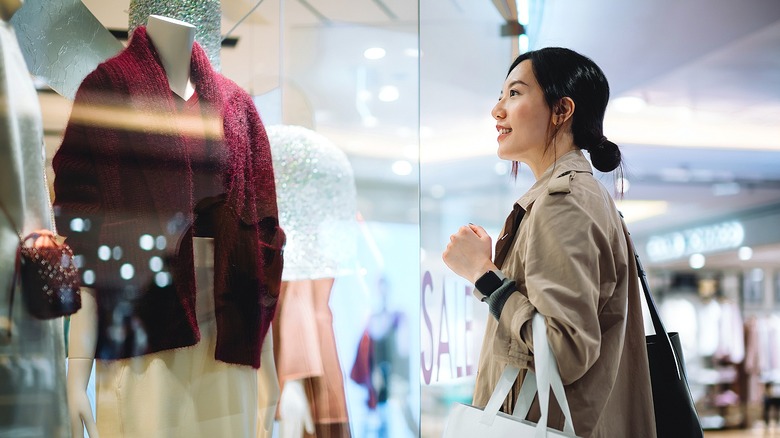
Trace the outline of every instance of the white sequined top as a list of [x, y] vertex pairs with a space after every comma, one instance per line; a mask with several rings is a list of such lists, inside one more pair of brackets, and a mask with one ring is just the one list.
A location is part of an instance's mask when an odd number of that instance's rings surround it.
[[280, 224], [287, 236], [284, 258], [283, 280], [288, 281], [342, 276], [352, 272], [356, 263], [356, 242], [358, 230], [356, 216], [356, 193], [353, 170], [344, 152], [323, 136], [304, 127], [275, 125], [266, 128], [271, 146], [275, 177]]

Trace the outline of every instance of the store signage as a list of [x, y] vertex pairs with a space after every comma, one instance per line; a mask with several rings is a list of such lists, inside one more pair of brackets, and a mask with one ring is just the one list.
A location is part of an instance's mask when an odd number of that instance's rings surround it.
[[721, 223], [650, 237], [645, 248], [650, 261], [657, 262], [672, 260], [689, 256], [698, 253], [705, 253], [737, 248], [743, 244], [745, 236], [744, 226], [738, 221], [729, 221]]
[[485, 316], [480, 319], [475, 311], [476, 304], [480, 304], [472, 295], [473, 286], [451, 275], [436, 275], [436, 282], [431, 271], [425, 271], [421, 287], [421, 353], [420, 358], [422, 378], [425, 384], [444, 381], [475, 374], [480, 342], [479, 336], [483, 331]]

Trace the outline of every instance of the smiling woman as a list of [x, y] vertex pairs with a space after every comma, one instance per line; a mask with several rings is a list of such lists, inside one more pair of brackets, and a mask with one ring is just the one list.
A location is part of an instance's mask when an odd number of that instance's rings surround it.
[[[633, 260], [633, 244], [607, 189], [593, 178], [591, 166], [580, 150], [589, 150], [594, 166], [604, 172], [615, 170], [621, 162], [619, 147], [604, 137], [602, 126], [610, 88], [600, 68], [590, 59], [566, 48], [548, 48], [521, 54], [510, 67], [498, 102], [491, 112], [497, 123], [499, 157], [513, 161], [528, 164], [537, 181], [516, 203], [496, 245], [496, 258], [491, 262], [491, 238], [483, 228], [469, 223], [452, 235], [442, 259], [453, 272], [475, 284], [474, 295], [487, 304], [492, 317], [488, 318], [479, 363], [473, 404], [485, 406], [506, 365], [526, 370], [534, 368], [533, 334], [530, 321], [537, 312], [544, 316], [548, 340], [558, 363], [577, 436], [594, 437], [634, 436], [655, 437], [655, 425], [636, 267]], [[521, 373], [501, 410], [511, 414], [525, 373]], [[562, 429], [564, 419], [556, 406], [551, 408], [548, 426]], [[539, 422], [539, 405], [535, 403], [526, 419]]]

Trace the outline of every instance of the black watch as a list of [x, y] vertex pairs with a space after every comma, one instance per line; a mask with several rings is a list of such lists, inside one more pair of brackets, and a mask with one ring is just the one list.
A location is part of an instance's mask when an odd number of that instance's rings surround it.
[[490, 270], [481, 276], [476, 280], [475, 285], [476, 289], [485, 296], [489, 296], [499, 288], [503, 283], [504, 277], [500, 270]]

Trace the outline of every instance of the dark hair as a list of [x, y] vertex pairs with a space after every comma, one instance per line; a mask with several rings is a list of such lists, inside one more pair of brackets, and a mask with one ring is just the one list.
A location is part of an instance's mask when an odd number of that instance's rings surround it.
[[603, 172], [611, 172], [621, 165], [621, 152], [616, 144], [606, 139], [603, 133], [603, 121], [609, 97], [609, 84], [602, 70], [590, 59], [572, 50], [558, 47], [550, 47], [524, 53], [517, 57], [510, 67], [507, 76], [523, 61], [530, 60], [534, 74], [543, 91], [548, 106], [554, 111], [563, 97], [570, 97], [576, 105], [572, 119], [572, 131], [574, 144], [581, 149], [589, 151], [593, 166]]

